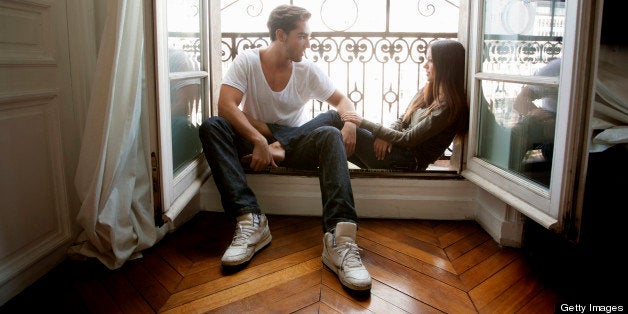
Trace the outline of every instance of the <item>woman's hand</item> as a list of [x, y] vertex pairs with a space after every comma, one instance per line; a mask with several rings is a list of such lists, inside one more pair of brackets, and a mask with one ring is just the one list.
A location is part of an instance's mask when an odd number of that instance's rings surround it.
[[373, 143], [374, 151], [375, 155], [378, 160], [382, 160], [385, 158], [386, 154], [391, 152], [392, 147], [391, 143], [379, 138], [375, 138], [374, 145]]
[[359, 126], [361, 125], [363, 118], [356, 113], [358, 112], [352, 111], [346, 111], [348, 112], [344, 112], [341, 116], [342, 120], [346, 122], [351, 122]]

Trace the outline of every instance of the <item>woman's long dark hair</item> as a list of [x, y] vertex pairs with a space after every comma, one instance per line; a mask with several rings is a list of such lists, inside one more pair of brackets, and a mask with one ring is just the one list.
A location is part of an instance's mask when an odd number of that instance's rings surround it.
[[429, 46], [433, 65], [434, 77], [433, 82], [428, 82], [419, 92], [411, 102], [403, 117], [403, 121], [407, 123], [409, 122], [413, 113], [420, 108], [427, 108], [425, 115], [430, 114], [433, 110], [438, 108], [443, 102], [448, 104], [451, 107], [449, 120], [456, 125], [459, 136], [465, 134], [467, 130], [468, 120], [468, 108], [466, 99], [464, 82], [465, 68], [465, 49], [459, 42], [447, 39], [432, 42]]

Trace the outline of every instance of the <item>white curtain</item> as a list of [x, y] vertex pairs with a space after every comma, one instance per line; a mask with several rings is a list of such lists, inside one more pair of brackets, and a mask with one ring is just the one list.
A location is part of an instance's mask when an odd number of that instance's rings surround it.
[[75, 245], [70, 248], [69, 254], [97, 258], [110, 269], [116, 269], [123, 265], [127, 260], [141, 256], [141, 251], [152, 246], [167, 233], [167, 224], [160, 228], [155, 226], [153, 215], [149, 136], [143, 81], [143, 65], [144, 35], [142, 1], [132, 0], [108, 0], [106, 21], [102, 37], [82, 142], [75, 183], [82, 204], [76, 219], [83, 229]]

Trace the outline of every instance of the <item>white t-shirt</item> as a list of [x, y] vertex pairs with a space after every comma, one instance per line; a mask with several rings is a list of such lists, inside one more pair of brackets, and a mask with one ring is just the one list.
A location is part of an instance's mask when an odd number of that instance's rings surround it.
[[263, 122], [289, 126], [299, 126], [309, 120], [305, 104], [312, 99], [316, 99], [320, 101], [325, 101], [335, 92], [335, 87], [329, 77], [310, 60], [304, 59], [300, 62], [293, 62], [292, 74], [286, 87], [280, 92], [272, 91], [264, 76], [260, 62], [259, 49], [249, 49], [239, 53], [223, 78], [223, 83], [238, 89], [244, 94], [242, 110], [251, 116]]
[[[541, 99], [541, 108], [552, 112], [556, 112], [557, 108], [558, 91], [558, 87], [549, 87], [538, 85], [532, 85], [527, 85], [535, 94], [533, 98], [535, 99]], [[535, 76], [557, 77], [560, 75], [561, 63], [561, 59], [558, 58], [551, 61], [543, 67], [538, 70], [535, 74]]]

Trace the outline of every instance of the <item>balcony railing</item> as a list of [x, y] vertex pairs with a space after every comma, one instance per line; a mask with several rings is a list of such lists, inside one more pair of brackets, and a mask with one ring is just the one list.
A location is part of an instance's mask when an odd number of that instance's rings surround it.
[[[306, 51], [306, 57], [316, 63], [331, 77], [338, 89], [345, 93], [365, 118], [388, 125], [401, 116], [410, 100], [425, 82], [422, 66], [425, 61], [426, 48], [433, 40], [445, 38], [457, 38], [455, 33], [367, 33], [331, 32], [327, 33], [319, 32], [311, 35], [311, 48]], [[268, 46], [270, 40], [265, 33], [222, 33], [222, 52], [223, 69], [227, 68], [241, 50]], [[329, 105], [313, 100], [309, 107], [312, 117], [323, 111], [327, 111]]]
[[[391, 123], [403, 114], [412, 97], [425, 82], [423, 66], [427, 47], [434, 40], [447, 38], [454, 39], [458, 36], [454, 33], [323, 33], [312, 33], [311, 48], [306, 53], [306, 57], [319, 65], [334, 81], [337, 87], [345, 93], [365, 118], [387, 125]], [[537, 68], [560, 55], [562, 51], [562, 38], [543, 36], [514, 39], [496, 36], [485, 40], [486, 59], [484, 63], [494, 68], [509, 67], [527, 67], [530, 74]], [[227, 68], [239, 52], [243, 50], [268, 46], [270, 40], [265, 33], [222, 33], [222, 55], [223, 69]], [[312, 101], [310, 107], [311, 117], [329, 109], [328, 105], [317, 101]]]
[[[338, 88], [347, 95], [358, 111], [367, 119], [388, 125], [403, 115], [406, 107], [419, 88], [425, 84], [425, 76], [423, 67], [426, 57], [426, 48], [432, 41], [440, 39], [456, 39], [457, 33], [367, 32], [316, 32], [311, 35], [311, 47], [306, 52], [306, 57], [320, 66], [332, 79]], [[505, 68], [518, 68], [515, 72], [532, 74], [539, 67], [562, 54], [562, 37], [550, 36], [518, 36], [490, 35], [485, 38], [483, 68], [488, 71], [497, 70], [501, 72]], [[267, 33], [257, 32], [253, 33], [222, 33], [222, 55], [223, 73], [228, 68], [237, 54], [243, 50], [268, 46], [270, 42]], [[180, 38], [181, 43], [179, 47], [194, 56], [193, 60], [200, 60], [200, 48], [198, 44], [198, 34], [171, 33], [170, 38]], [[329, 109], [327, 104], [317, 101], [311, 101], [309, 110], [312, 117]], [[443, 158], [450, 156], [451, 152], [447, 151]]]

